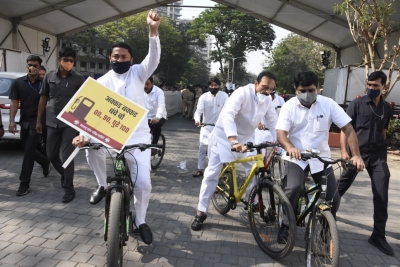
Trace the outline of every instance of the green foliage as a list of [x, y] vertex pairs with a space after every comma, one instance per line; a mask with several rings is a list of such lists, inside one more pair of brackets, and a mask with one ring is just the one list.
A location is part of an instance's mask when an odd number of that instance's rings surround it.
[[330, 64], [328, 67], [333, 67], [333, 62], [335, 58], [335, 52], [331, 49], [323, 45], [301, 36], [294, 34], [290, 34], [284, 39], [280, 41], [272, 51], [266, 62], [267, 64], [266, 69], [273, 72], [277, 76], [278, 91], [281, 93], [293, 93], [293, 78], [300, 71], [312, 70], [319, 76], [319, 86], [322, 87], [324, 79], [325, 66], [322, 64], [322, 60], [320, 52], [327, 50], [331, 51]]
[[[195, 54], [190, 45], [195, 42], [185, 33], [189, 25], [183, 24], [177, 24], [163, 16], [161, 22], [159, 29], [159, 35], [161, 46], [161, 56], [159, 65], [154, 73], [160, 82], [165, 82], [169, 85], [174, 85], [181, 80], [197, 80], [206, 78], [200, 82], [204, 83], [208, 78], [209, 69], [205, 60]], [[146, 22], [147, 12], [143, 12], [138, 14], [113, 21], [80, 33], [73, 37], [73, 41], [81, 45], [94, 45], [98, 47], [102, 47], [110, 48], [112, 44], [123, 41], [129, 44], [133, 50], [133, 63], [138, 64], [142, 62], [148, 53], [149, 45], [149, 29]]]
[[[212, 61], [219, 62], [224, 84], [227, 80], [227, 71], [223, 66], [223, 62], [231, 57], [244, 57], [246, 52], [261, 50], [270, 51], [275, 37], [275, 33], [270, 24], [246, 14], [238, 11], [225, 8], [221, 5], [216, 5], [217, 8], [207, 9], [200, 14], [200, 16], [193, 20], [191, 27], [188, 31], [190, 37], [203, 41], [210, 36], [214, 37], [214, 44], [216, 49], [212, 51], [211, 56]], [[235, 62], [235, 82], [238, 83], [242, 81], [246, 75], [246, 73], [241, 74], [240, 69], [241, 64], [247, 60], [244, 58], [238, 58]]]
[[390, 120], [388, 128], [386, 133], [387, 133], [388, 136], [391, 136], [394, 131], [395, 130], [399, 128], [400, 126], [400, 124], [399, 119], [395, 118], [397, 119], [392, 119]]

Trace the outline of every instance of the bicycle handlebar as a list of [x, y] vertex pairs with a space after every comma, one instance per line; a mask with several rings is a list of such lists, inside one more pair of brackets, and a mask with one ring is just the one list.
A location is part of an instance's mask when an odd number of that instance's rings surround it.
[[[131, 145], [128, 145], [124, 147], [121, 153], [123, 153], [128, 150], [130, 149], [137, 148], [143, 151], [149, 148], [164, 148], [164, 146], [163, 145], [155, 144], [135, 144]], [[109, 148], [100, 143], [88, 143], [88, 144], [81, 148], [82, 149], [93, 149], [97, 150], [103, 147]]]
[[[328, 160], [321, 158], [318, 154], [320, 153], [315, 153], [311, 151], [312, 152], [308, 151], [304, 152], [301, 152], [301, 159], [305, 161], [313, 158], [316, 158], [321, 162], [325, 164], [329, 164], [331, 165], [336, 164], [340, 162], [344, 162], [347, 167], [355, 167], [355, 166], [352, 161], [353, 160], [347, 160], [339, 158], [340, 159], [332, 160]], [[289, 154], [287, 151], [286, 155], [288, 156]]]
[[[253, 149], [257, 149], [257, 150], [266, 148], [271, 147], [278, 147], [281, 145], [278, 143], [269, 142], [265, 142], [258, 144], [254, 145], [252, 142], [248, 142], [245, 144], [247, 147], [249, 152], [251, 152], [255, 150]], [[231, 148], [232, 153], [237, 151], [233, 148]]]
[[202, 123], [202, 125], [201, 123], [199, 127], [211, 126], [215, 126], [215, 124], [211, 123]]

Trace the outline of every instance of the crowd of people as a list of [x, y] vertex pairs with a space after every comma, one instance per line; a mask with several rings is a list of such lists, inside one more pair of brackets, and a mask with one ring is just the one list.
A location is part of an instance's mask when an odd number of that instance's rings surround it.
[[[367, 170], [371, 180], [374, 210], [374, 226], [372, 234], [368, 241], [386, 254], [393, 255], [393, 250], [384, 238], [387, 218], [388, 192], [390, 173], [387, 163], [386, 132], [392, 113], [391, 106], [380, 96], [386, 85], [386, 75], [380, 71], [372, 72], [367, 81], [368, 94], [351, 102], [346, 112], [333, 100], [319, 94], [318, 77], [311, 71], [300, 72], [294, 79], [295, 96], [286, 102], [278, 95], [275, 75], [268, 71], [262, 71], [254, 82], [228, 93], [221, 91], [221, 81], [216, 77], [209, 79], [206, 91], [201, 84], [182, 89], [183, 117], [193, 118], [196, 126], [202, 126], [199, 137], [198, 168], [193, 177], [203, 177], [199, 195], [199, 202], [191, 227], [195, 232], [201, 229], [206, 219], [210, 198], [215, 190], [222, 165], [255, 153], [247, 151], [246, 142], [278, 141], [287, 153], [283, 153], [288, 177], [285, 192], [294, 208], [302, 186], [305, 172], [309, 172], [316, 183], [320, 182], [323, 165], [317, 160], [301, 161], [300, 152], [319, 147], [322, 157], [330, 157], [328, 134], [331, 124], [335, 123], [341, 130], [341, 150], [343, 158], [352, 160], [355, 166], [344, 171], [338, 185], [340, 194], [335, 194], [336, 182], [333, 172], [329, 172], [327, 199], [333, 199], [333, 215], [337, 213], [340, 201], [360, 171]], [[85, 81], [82, 75], [72, 69], [77, 56], [73, 49], [66, 47], [59, 50], [59, 68], [50, 71], [42, 78], [41, 57], [31, 56], [27, 59], [28, 75], [15, 80], [10, 93], [11, 102], [9, 131], [15, 133], [17, 129], [15, 119], [19, 103], [21, 103], [21, 139], [24, 145], [24, 156], [19, 179], [20, 183], [16, 196], [22, 196], [28, 194], [34, 161], [42, 165], [44, 177], [48, 176], [51, 164], [61, 177], [61, 186], [65, 192], [61, 202], [67, 203], [75, 199], [73, 161], [64, 169], [62, 165], [76, 147], [81, 147], [90, 142], [96, 142], [56, 118]], [[139, 64], [132, 65], [132, 47], [122, 42], [114, 44], [110, 51], [111, 70], [97, 80], [100, 84], [148, 109], [148, 120], [142, 120], [127, 144], [146, 143], [157, 143], [163, 125], [167, 118], [163, 90], [154, 85], [152, 75], [159, 64], [161, 49], [158, 31], [161, 19], [152, 9], [146, 18], [149, 29], [149, 51], [145, 59]], [[146, 213], [151, 195], [150, 158], [154, 151], [135, 150], [125, 155], [126, 162], [136, 180], [134, 190], [135, 226], [145, 244], [153, 243], [152, 232], [146, 222]], [[87, 161], [98, 183], [89, 200], [91, 204], [100, 203], [107, 189], [106, 176], [106, 150], [86, 150]], [[286, 242], [288, 228], [283, 224], [278, 237], [278, 242]], [[251, 163], [243, 165], [247, 173], [250, 169]], [[254, 179], [245, 194], [256, 184]], [[0, 126], [0, 136], [5, 132]]]

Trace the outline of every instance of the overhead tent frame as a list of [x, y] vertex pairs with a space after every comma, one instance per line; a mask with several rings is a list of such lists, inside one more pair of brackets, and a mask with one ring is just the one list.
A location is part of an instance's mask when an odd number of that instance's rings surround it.
[[[0, 16], [17, 24], [23, 25], [58, 37], [58, 38], [125, 17], [153, 8], [174, 3], [176, 0], [11, 0], [0, 0], [1, 9]], [[346, 18], [333, 12], [333, 6], [342, 0], [222, 0], [212, 0], [215, 2], [248, 14], [333, 48], [337, 51], [355, 45]], [[400, 4], [395, 6], [396, 10], [400, 12]]]

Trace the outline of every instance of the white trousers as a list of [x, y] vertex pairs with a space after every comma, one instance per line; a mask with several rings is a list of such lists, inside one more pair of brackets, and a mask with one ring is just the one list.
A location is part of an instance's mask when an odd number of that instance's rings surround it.
[[[144, 223], [149, 202], [151, 190], [152, 189], [150, 175], [151, 164], [150, 161], [151, 150], [148, 149], [142, 152], [137, 148], [126, 153], [125, 154], [126, 163], [130, 171], [132, 180], [135, 186], [134, 189], [134, 203], [136, 218], [136, 225], [138, 226]], [[90, 167], [93, 171], [100, 186], [107, 187], [106, 178], [107, 177], [106, 160], [108, 153], [105, 149], [94, 150], [89, 148], [86, 152], [87, 161]], [[114, 152], [110, 154], [113, 158], [116, 153]]]
[[200, 142], [199, 146], [198, 155], [198, 169], [200, 170], [204, 170], [205, 166], [206, 157], [207, 153], [208, 145], [206, 145]]
[[[207, 168], [205, 169], [204, 176], [202, 182], [199, 196], [198, 211], [207, 212], [209, 204], [211, 197], [215, 191], [216, 187], [218, 183], [218, 177], [222, 169], [223, 164], [220, 160], [217, 145], [213, 145], [210, 150], [209, 160]], [[251, 190], [256, 184], [256, 176], [250, 183], [246, 190], [246, 198], [248, 198]], [[249, 162], [247, 163], [243, 163], [246, 175], [248, 174], [251, 169], [253, 162]]]

